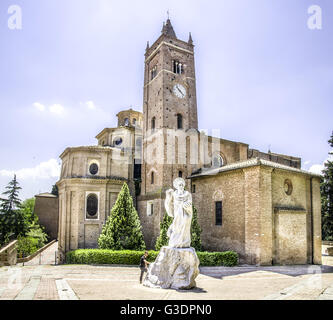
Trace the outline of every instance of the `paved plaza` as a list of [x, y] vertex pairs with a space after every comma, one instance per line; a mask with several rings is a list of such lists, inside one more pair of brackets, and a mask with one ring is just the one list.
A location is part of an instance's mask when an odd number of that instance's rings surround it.
[[224, 267], [200, 267], [200, 274], [197, 279], [197, 288], [190, 291], [154, 289], [148, 288], [139, 284], [140, 271], [138, 267], [132, 266], [103, 266], [81, 265], [54, 265], [54, 252], [56, 248], [56, 243], [45, 251], [41, 257], [37, 257], [28, 263], [22, 264], [12, 267], [0, 267], [0, 300], [7, 300], [135, 300], [228, 300], [232, 299], [275, 300], [333, 300], [333, 257], [323, 256], [323, 266], [308, 265], [304, 266], [281, 266], [259, 267], [254, 266]]

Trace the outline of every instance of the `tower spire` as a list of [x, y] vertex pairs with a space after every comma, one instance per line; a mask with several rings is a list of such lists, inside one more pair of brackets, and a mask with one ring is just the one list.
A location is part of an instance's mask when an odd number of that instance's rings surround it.
[[193, 45], [193, 40], [191, 35], [191, 31], [189, 34], [189, 38], [188, 43], [191, 45]]
[[177, 38], [174, 30], [170, 20], [168, 16], [168, 18], [165, 24], [163, 21], [162, 35], [163, 34], [169, 37], [173, 38]]

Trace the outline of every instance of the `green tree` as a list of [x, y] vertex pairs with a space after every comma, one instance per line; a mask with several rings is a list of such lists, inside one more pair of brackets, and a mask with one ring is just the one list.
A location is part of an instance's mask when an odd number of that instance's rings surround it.
[[155, 248], [158, 252], [163, 246], [167, 246], [169, 241], [169, 237], [167, 236], [167, 232], [173, 220], [173, 218], [167, 215], [169, 214], [165, 213], [162, 221], [160, 224], [160, 233], [156, 241], [155, 246]]
[[58, 187], [56, 184], [52, 186], [52, 189], [51, 194], [56, 195], [54, 196], [59, 196], [58, 191]]
[[[324, 165], [325, 167], [323, 171], [323, 177], [321, 181], [321, 187], [320, 185], [321, 190], [322, 220], [322, 236], [323, 240], [332, 241], [333, 239], [333, 161], [327, 160]], [[333, 147], [333, 132], [328, 142], [331, 147]], [[328, 154], [333, 155], [333, 150]]]
[[103, 249], [122, 250], [126, 249], [133, 250], [145, 250], [145, 245], [141, 225], [138, 214], [133, 204], [133, 200], [129, 191], [128, 185], [125, 182], [119, 194], [116, 202], [111, 211], [111, 213], [106, 223], [98, 240], [99, 247]]
[[30, 226], [31, 225], [35, 223], [38, 223], [38, 218], [36, 214], [34, 212], [35, 202], [35, 198], [31, 198], [27, 199], [21, 204], [20, 209], [23, 214], [27, 220]]
[[13, 181], [10, 181], [6, 187], [7, 191], [2, 194], [6, 196], [6, 198], [0, 198], [0, 244], [2, 245], [8, 241], [10, 237], [14, 237], [23, 236], [29, 231], [29, 223], [24, 214], [21, 210], [21, 202], [18, 196], [19, 192], [22, 189], [16, 179], [16, 175], [14, 175]]
[[[191, 246], [197, 251], [202, 251], [201, 238], [200, 236], [202, 231], [197, 218], [197, 210], [193, 204], [193, 213], [191, 225]], [[163, 246], [167, 246], [169, 241], [169, 239], [167, 235], [167, 231], [169, 228], [173, 220], [173, 218], [169, 216], [165, 213], [162, 221], [160, 224], [160, 233], [157, 239], [155, 244], [155, 248], [156, 250], [160, 250]]]
[[20, 187], [15, 174], [13, 180], [10, 181], [6, 187], [7, 191], [3, 192], [2, 194], [8, 197], [6, 198], [0, 198], [1, 204], [1, 210], [4, 212], [9, 212], [19, 208], [21, 204], [21, 201], [18, 196], [19, 192], [22, 188]]
[[37, 243], [37, 248], [40, 248], [44, 246], [47, 242], [48, 237], [44, 229], [44, 227], [39, 224], [39, 219], [37, 215], [36, 215], [34, 211], [35, 203], [35, 198], [29, 198], [31, 199], [26, 199], [21, 205], [20, 211], [22, 212], [29, 225], [29, 230], [26, 235], [28, 237], [36, 239]]

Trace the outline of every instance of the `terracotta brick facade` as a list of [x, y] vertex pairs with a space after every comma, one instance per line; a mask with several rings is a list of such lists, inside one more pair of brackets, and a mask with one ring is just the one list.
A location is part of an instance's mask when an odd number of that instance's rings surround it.
[[[198, 121], [194, 48], [192, 36], [186, 41], [178, 40], [169, 19], [164, 26], [161, 35], [151, 46], [147, 45], [144, 63], [143, 114], [131, 109], [118, 113], [118, 127], [105, 129], [97, 135], [98, 146], [67, 148], [61, 156], [62, 170], [59, 186], [59, 249], [62, 254], [72, 249], [97, 246], [97, 240], [124, 181], [128, 183], [140, 217], [147, 249], [153, 249], [159, 233], [159, 226], [165, 212], [164, 205], [165, 191], [172, 187], [173, 180], [179, 176], [186, 178], [186, 189], [193, 191], [193, 201], [198, 210], [198, 220], [203, 230], [201, 238], [204, 249], [216, 251], [233, 250], [239, 253], [241, 263], [256, 264], [321, 263], [321, 227], [319, 177], [301, 170], [301, 158], [250, 149], [248, 144], [214, 137], [198, 130]], [[98, 200], [98, 214], [87, 220], [87, 202]], [[216, 202], [222, 203], [222, 225], [216, 225]], [[98, 173], [94, 175], [89, 172], [94, 162], [98, 167]], [[140, 195], [135, 186], [140, 187]]]

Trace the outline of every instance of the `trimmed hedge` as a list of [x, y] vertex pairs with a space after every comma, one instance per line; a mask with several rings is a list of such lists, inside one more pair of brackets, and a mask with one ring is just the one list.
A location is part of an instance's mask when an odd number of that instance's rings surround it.
[[[116, 251], [104, 249], [80, 249], [66, 253], [66, 264], [112, 264], [139, 265], [141, 256], [144, 254], [144, 251], [134, 251], [128, 250]], [[238, 263], [238, 254], [232, 251], [228, 251], [224, 252], [196, 252], [200, 261], [200, 266], [236, 266]], [[157, 251], [149, 251], [148, 261], [154, 262], [159, 252]]]
[[198, 257], [200, 261], [200, 266], [234, 266], [238, 265], [238, 255], [236, 252], [230, 251], [227, 251], [223, 252], [197, 252]]

